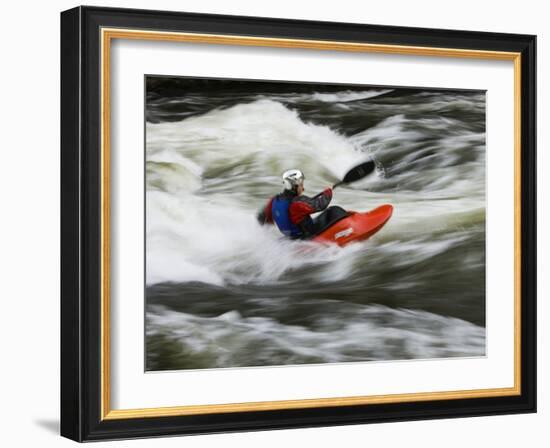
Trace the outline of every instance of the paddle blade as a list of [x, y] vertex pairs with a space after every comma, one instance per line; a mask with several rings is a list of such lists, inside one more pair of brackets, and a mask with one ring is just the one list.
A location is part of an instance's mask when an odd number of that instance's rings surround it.
[[370, 160], [359, 165], [353, 168], [346, 174], [341, 183], [349, 183], [357, 181], [363, 178], [374, 171], [375, 167], [374, 161]]

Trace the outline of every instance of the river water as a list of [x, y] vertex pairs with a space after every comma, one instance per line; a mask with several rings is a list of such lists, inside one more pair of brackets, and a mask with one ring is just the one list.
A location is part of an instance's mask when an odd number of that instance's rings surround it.
[[[377, 87], [158, 78], [148, 78], [146, 100], [146, 354], [147, 370], [163, 370], [481, 356], [485, 355], [485, 92], [475, 91], [429, 90]], [[349, 168], [369, 158], [375, 159], [377, 171], [356, 184], [336, 189], [332, 204], [362, 212], [386, 203], [394, 205], [394, 216], [372, 239], [343, 248], [287, 240], [272, 226], [259, 226], [254, 216], [269, 198], [281, 190], [280, 174], [288, 168], [299, 168], [306, 173], [306, 194], [314, 195], [343, 176]]]

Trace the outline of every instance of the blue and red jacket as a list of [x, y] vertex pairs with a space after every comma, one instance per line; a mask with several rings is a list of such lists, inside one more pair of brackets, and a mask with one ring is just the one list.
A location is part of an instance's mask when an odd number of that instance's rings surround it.
[[271, 198], [262, 211], [258, 214], [257, 218], [260, 224], [276, 224], [280, 231], [287, 236], [293, 239], [313, 237], [313, 221], [310, 215], [321, 211], [327, 208], [332, 198], [332, 189], [328, 188], [312, 198], [303, 195], [297, 196], [295, 192], [287, 190], [280, 194]]

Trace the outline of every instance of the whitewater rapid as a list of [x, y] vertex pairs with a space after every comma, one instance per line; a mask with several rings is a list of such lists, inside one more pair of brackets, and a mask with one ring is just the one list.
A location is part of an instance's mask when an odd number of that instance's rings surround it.
[[[259, 100], [254, 102], [190, 118], [179, 123], [147, 124], [147, 284], [165, 281], [200, 281], [214, 284], [276, 281], [286, 270], [305, 264], [340, 260], [355, 249], [310, 248], [311, 244], [285, 241], [275, 230], [257, 226], [255, 215], [264, 202], [280, 189], [279, 173], [293, 166], [306, 167], [307, 190], [315, 193], [341, 178], [348, 169], [370, 157], [379, 158], [382, 170], [386, 155], [380, 153], [389, 147], [394, 155], [407, 150], [407, 154], [392, 170], [400, 171], [398, 178], [386, 178], [381, 171], [351, 188], [337, 190], [334, 201], [345, 208], [361, 211], [386, 202], [395, 204], [395, 216], [384, 231], [382, 239], [390, 239], [394, 232], [411, 236], [417, 231], [420, 237], [427, 231], [458, 225], [484, 213], [483, 178], [473, 183], [461, 173], [483, 169], [482, 163], [475, 161], [450, 174], [443, 171], [456, 157], [451, 150], [460, 147], [460, 141], [483, 140], [483, 135], [461, 135], [450, 145], [451, 136], [443, 136], [441, 144], [450, 150], [428, 170], [406, 169], [426, 148], [409, 154], [422, 134], [418, 131], [406, 131], [406, 122], [400, 115], [385, 120], [379, 125], [349, 139], [328, 127], [303, 122], [295, 112], [274, 101]], [[401, 184], [400, 190], [387, 195], [379, 192], [388, 185], [392, 188]], [[442, 217], [435, 212], [442, 208], [451, 210]], [[384, 148], [371, 148], [373, 144], [382, 140]], [[431, 254], [430, 248], [423, 247], [423, 251]], [[407, 145], [400, 151], [399, 142]], [[427, 199], [438, 200], [434, 205]]]
[[[168, 121], [167, 100], [161, 96], [151, 99], [148, 114], [156, 118], [146, 122], [146, 243], [147, 323], [151, 368], [191, 368], [198, 359], [208, 358], [214, 367], [268, 364], [247, 352], [258, 344], [273, 363], [328, 362], [334, 361], [479, 355], [484, 353], [485, 175], [484, 111], [485, 95], [481, 92], [399, 92], [393, 89], [366, 89], [357, 91], [233, 95], [224, 105], [222, 94], [213, 100], [207, 94], [169, 99], [180, 108]], [[335, 190], [333, 204], [362, 212], [387, 202], [394, 206], [394, 215], [382, 231], [366, 242], [342, 248], [286, 240], [273, 226], [258, 226], [255, 216], [264, 203], [281, 189], [280, 172], [297, 166], [306, 173], [306, 194], [313, 195], [342, 178], [349, 168], [371, 157], [377, 163], [377, 171], [361, 182]], [[158, 359], [164, 345], [176, 344], [184, 354], [171, 364]], [[223, 340], [231, 334], [246, 353], [228, 355]], [[307, 313], [319, 313], [318, 318], [299, 325]], [[393, 339], [402, 341], [395, 350], [388, 345]], [[353, 346], [357, 356], [345, 355]], [[284, 302], [284, 311], [272, 311]], [[413, 326], [402, 327], [412, 317]], [[187, 112], [191, 100], [194, 113]], [[271, 352], [287, 353], [279, 358]], [[346, 318], [352, 308], [354, 319]]]

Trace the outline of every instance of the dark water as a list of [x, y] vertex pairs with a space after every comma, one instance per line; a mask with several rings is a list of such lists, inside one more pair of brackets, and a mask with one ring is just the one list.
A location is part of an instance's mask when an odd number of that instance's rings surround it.
[[[146, 349], [148, 370], [228, 367], [466, 356], [480, 356], [485, 354], [485, 94], [481, 92], [396, 89], [390, 87], [340, 86], [150, 79], [147, 97], [147, 165], [146, 180], [147, 232]], [[354, 185], [336, 190], [333, 203], [351, 210], [364, 211], [387, 202], [394, 206], [394, 216], [371, 240], [342, 248], [285, 240], [276, 229], [258, 226], [254, 216], [267, 199], [280, 190], [280, 172], [297, 166], [306, 173], [306, 193], [313, 194], [341, 178], [349, 168], [371, 156], [377, 162], [377, 173]]]

